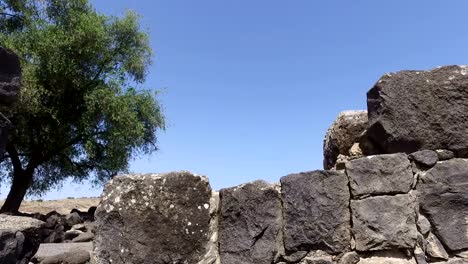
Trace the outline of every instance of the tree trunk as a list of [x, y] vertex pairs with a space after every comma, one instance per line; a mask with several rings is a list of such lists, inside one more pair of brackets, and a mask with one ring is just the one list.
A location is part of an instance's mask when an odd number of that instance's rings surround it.
[[33, 176], [33, 172], [29, 172], [24, 170], [16, 171], [15, 169], [11, 188], [9, 193], [5, 202], [0, 210], [1, 213], [16, 214], [19, 212], [19, 209], [28, 189], [32, 182]]

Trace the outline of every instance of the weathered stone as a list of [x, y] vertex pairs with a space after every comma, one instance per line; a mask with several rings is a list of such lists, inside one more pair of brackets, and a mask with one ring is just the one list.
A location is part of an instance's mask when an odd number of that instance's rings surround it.
[[427, 264], [427, 262], [426, 257], [424, 252], [420, 247], [416, 247], [414, 251], [414, 255], [416, 263], [419, 264]]
[[114, 177], [106, 186], [99, 206], [95, 213], [96, 221], [95, 256], [97, 263], [150, 263], [160, 264], [167, 263], [197, 263], [205, 256], [210, 237], [210, 207], [211, 189], [206, 178], [194, 175], [188, 172], [175, 172], [165, 174], [126, 175]]
[[333, 168], [339, 154], [347, 155], [354, 143], [359, 142], [360, 135], [365, 131], [367, 124], [367, 111], [345, 111], [340, 113], [336, 120], [333, 123], [328, 130], [325, 137], [323, 150], [324, 156], [324, 168], [329, 169]]
[[93, 246], [91, 242], [84, 243], [42, 243], [33, 258], [33, 263], [39, 263], [47, 258], [52, 257], [59, 255], [66, 255], [71, 252], [78, 250], [88, 252], [89, 255], [92, 252]]
[[316, 250], [308, 253], [307, 256], [298, 264], [332, 264], [334, 263], [333, 258], [331, 255], [321, 250]]
[[439, 161], [447, 160], [455, 158], [455, 156], [454, 152], [450, 151], [451, 150], [438, 149], [434, 151], [437, 153]]
[[442, 243], [451, 251], [468, 249], [468, 237], [466, 232], [468, 228], [468, 160], [462, 159], [454, 159], [446, 161], [439, 162], [432, 168], [420, 176], [420, 181], [416, 189], [420, 192], [420, 210], [427, 216], [433, 227], [436, 235], [440, 238]]
[[355, 264], [359, 262], [360, 261], [360, 257], [356, 252], [352, 251], [353, 252], [348, 252], [343, 254], [339, 259], [338, 264]]
[[[464, 259], [454, 258], [452, 259], [451, 259], [446, 262], [443, 263], [445, 264], [468, 264], [468, 261]], [[439, 263], [435, 263], [433, 264], [437, 264]]]
[[261, 181], [255, 181], [255, 182], [232, 188], [220, 190], [220, 197], [219, 240], [219, 246], [221, 263], [248, 263], [269, 264], [273, 262], [278, 253], [277, 245], [281, 243], [282, 211], [280, 196], [277, 186]]
[[89, 242], [94, 240], [95, 236], [92, 232], [88, 231], [89, 232], [85, 232], [81, 234], [80, 234], [72, 239], [72, 242]]
[[281, 178], [284, 218], [284, 243], [286, 250], [290, 252], [299, 251], [308, 251], [312, 249], [321, 249], [331, 253], [339, 253], [347, 251], [350, 247], [350, 221], [349, 202], [350, 196], [348, 186], [348, 180], [345, 174], [341, 172], [331, 171], [313, 171], [296, 174], [292, 174]]
[[455, 252], [455, 255], [458, 257], [468, 260], [468, 250], [466, 251], [461, 251]]
[[302, 264], [332, 264], [334, 263], [331, 256], [327, 256], [325, 257], [306, 257], [299, 263]]
[[351, 157], [362, 157], [364, 155], [359, 143], [354, 143], [350, 149], [349, 148], [348, 155]]
[[289, 255], [285, 256], [283, 256], [283, 259], [287, 261], [289, 263], [294, 263], [298, 262], [306, 256], [307, 256], [308, 252], [306, 251], [296, 251]]
[[401, 252], [393, 250], [389, 251], [379, 251], [369, 254], [366, 256], [361, 258], [358, 264], [416, 264], [416, 262], [414, 258], [409, 258], [404, 254]]
[[83, 223], [82, 222], [82, 220], [80, 216], [76, 211], [65, 216], [65, 225], [71, 228], [73, 226], [77, 224]]
[[75, 224], [77, 225], [73, 225], [71, 229], [72, 230], [77, 230], [85, 232], [87, 229], [85, 224]]
[[84, 264], [89, 263], [87, 262], [91, 260], [89, 252], [84, 250], [77, 249], [69, 252], [65, 252], [58, 255], [50, 256], [43, 259], [39, 264]]
[[76, 237], [84, 233], [82, 232], [84, 231], [76, 230], [69, 230], [65, 232], [64, 236], [65, 240], [71, 240]]
[[218, 237], [219, 215], [220, 214], [219, 207], [220, 198], [219, 197], [219, 192], [214, 192], [213, 190], [210, 200], [209, 211], [211, 219], [210, 218], [209, 230], [208, 234], [209, 240], [205, 247], [205, 254], [201, 260], [196, 264], [220, 264], [219, 249]]
[[346, 163], [346, 172], [349, 178], [351, 191], [353, 197], [359, 197], [365, 195], [374, 195], [391, 194], [406, 193], [410, 191], [413, 180], [413, 175], [411, 169], [411, 165], [406, 155], [401, 153], [396, 154], [390, 154], [371, 156], [365, 157], [350, 161]]
[[437, 163], [438, 159], [438, 155], [435, 151], [429, 150], [422, 150], [409, 154], [409, 158], [419, 164], [427, 167], [431, 167], [435, 165]]
[[351, 201], [351, 208], [353, 220], [353, 232], [356, 243], [356, 249], [359, 251], [370, 251], [397, 248], [414, 248], [417, 240], [416, 215], [415, 200], [409, 195], [403, 194], [392, 196], [383, 196], [371, 197], [361, 200], [355, 200]]
[[427, 235], [431, 229], [431, 227], [430, 223], [427, 218], [423, 215], [419, 214], [418, 216], [417, 225], [419, 232], [424, 235]]
[[423, 149], [446, 149], [464, 153], [468, 148], [468, 121], [468, 110], [468, 66], [446, 66], [427, 71], [402, 71], [384, 75], [367, 94], [369, 125], [367, 132], [372, 141], [377, 143], [385, 153], [405, 152], [410, 153]]
[[438, 239], [433, 233], [429, 233], [428, 237], [426, 239], [426, 254], [432, 258], [435, 259], [439, 259], [448, 260], [449, 256], [443, 246]]
[[13, 216], [5, 215], [0, 215], [0, 263], [5, 264], [28, 264], [31, 259], [39, 248], [40, 240], [40, 229], [44, 222], [28, 217]]

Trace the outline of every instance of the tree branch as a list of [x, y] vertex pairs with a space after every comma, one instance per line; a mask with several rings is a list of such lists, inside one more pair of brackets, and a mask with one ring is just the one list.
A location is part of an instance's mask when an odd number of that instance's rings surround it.
[[6, 145], [6, 150], [12, 162], [13, 167], [15, 171], [19, 171], [23, 170], [20, 158], [19, 159], [19, 155], [15, 147], [10, 143]]

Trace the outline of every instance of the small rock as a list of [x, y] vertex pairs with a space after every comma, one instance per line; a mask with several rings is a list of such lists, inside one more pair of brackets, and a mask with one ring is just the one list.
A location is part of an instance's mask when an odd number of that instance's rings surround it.
[[360, 257], [357, 253], [353, 251], [354, 252], [348, 252], [343, 254], [340, 259], [338, 263], [339, 264], [355, 264], [359, 262], [360, 261]]
[[71, 240], [80, 235], [83, 234], [83, 231], [77, 230], [69, 230], [65, 232], [64, 237], [65, 240]]
[[83, 233], [72, 239], [72, 242], [88, 242], [94, 240], [94, 234], [91, 232], [85, 232], [87, 233]]
[[468, 251], [459, 251], [454, 254], [454, 255], [461, 258], [466, 259], [468, 259]]
[[354, 157], [361, 157], [363, 156], [363, 152], [361, 148], [359, 143], [354, 143], [350, 149], [349, 152], [349, 156]]
[[438, 155], [435, 151], [429, 150], [422, 150], [413, 153], [409, 155], [409, 158], [417, 163], [426, 167], [431, 167], [435, 165], [437, 163], [438, 159]]
[[426, 254], [432, 258], [435, 259], [449, 260], [449, 256], [441, 243], [438, 239], [433, 233], [429, 233], [428, 237], [426, 239]]
[[367, 125], [367, 111], [345, 111], [340, 113], [337, 118], [330, 127], [327, 132], [324, 141], [323, 149], [324, 159], [324, 169], [330, 169], [335, 167], [335, 163], [339, 154], [347, 155], [354, 143], [359, 141], [360, 135], [364, 132]]
[[75, 225], [78, 224], [82, 223], [82, 220], [79, 214], [80, 213], [74, 212], [70, 214], [68, 214], [65, 218], [65, 222], [66, 226], [70, 227], [70, 228]]
[[414, 251], [414, 256], [417, 264], [427, 264], [426, 257], [423, 250], [419, 247], [416, 247]]
[[431, 229], [431, 225], [427, 218], [423, 215], [419, 214], [418, 217], [417, 226], [420, 233], [424, 235], [427, 235]]
[[416, 264], [416, 260], [414, 258], [410, 258], [400, 251], [396, 250], [387, 250], [385, 251], [381, 251], [371, 252], [367, 253], [365, 257], [361, 257], [359, 264]]
[[82, 232], [86, 231], [86, 227], [85, 224], [81, 223], [82, 224], [77, 224], [73, 226], [72, 226], [71, 230], [75, 230], [84, 231]]
[[289, 263], [294, 263], [299, 261], [304, 258], [307, 254], [309, 252], [305, 251], [298, 251], [286, 256], [282, 257]]
[[453, 151], [442, 149], [438, 149], [434, 151], [437, 153], [439, 161], [447, 160], [455, 158], [455, 155]]

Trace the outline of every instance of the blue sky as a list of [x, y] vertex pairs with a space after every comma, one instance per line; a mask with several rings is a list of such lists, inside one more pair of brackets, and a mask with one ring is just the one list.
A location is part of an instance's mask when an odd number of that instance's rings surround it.
[[[274, 182], [286, 174], [322, 168], [322, 145], [325, 131], [341, 110], [366, 109], [366, 93], [383, 73], [407, 69], [427, 69], [442, 65], [468, 63], [468, 32], [466, 16], [468, 0], [441, 1], [437, 0], [414, 1], [402, 0], [382, 1], [368, 0], [342, 1], [330, 0], [324, 1], [296, 0], [292, 1], [256, 0], [217, 1], [213, 0], [114, 0], [92, 0], [98, 11], [108, 14], [121, 15], [129, 8], [142, 15], [142, 26], [151, 34], [151, 44], [156, 53], [145, 87], [163, 90], [160, 97], [167, 119], [167, 131], [159, 136], [161, 151], [149, 157], [140, 157], [131, 162], [131, 170], [135, 172], [164, 172], [176, 170], [187, 170], [208, 176], [214, 190], [258, 179]], [[66, 183], [61, 191], [53, 191], [45, 195], [45, 200], [73, 196], [99, 196], [101, 189], [89, 189], [88, 183], [76, 184]], [[1, 196], [7, 195], [3, 189]]]

